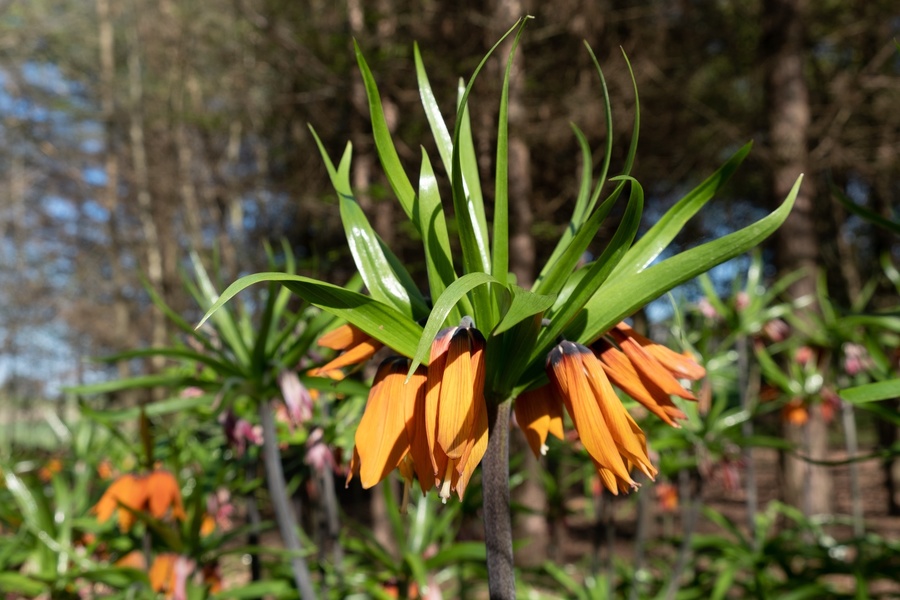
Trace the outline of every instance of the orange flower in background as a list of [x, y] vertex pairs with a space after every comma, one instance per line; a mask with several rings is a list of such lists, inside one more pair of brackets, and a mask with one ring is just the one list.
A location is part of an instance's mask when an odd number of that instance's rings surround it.
[[445, 502], [455, 490], [461, 499], [472, 475], [487, 449], [488, 435], [487, 411], [484, 396], [485, 365], [484, 360], [485, 338], [475, 327], [471, 317], [464, 317], [458, 327], [450, 327], [439, 332], [432, 345], [427, 377], [425, 408], [425, 423], [428, 447], [436, 483], [440, 489], [440, 496]]
[[62, 462], [58, 457], [53, 457], [47, 461], [47, 463], [39, 469], [38, 476], [41, 481], [45, 483], [49, 482], [52, 478], [54, 474], [61, 472], [62, 468]]
[[548, 375], [558, 394], [562, 399], [571, 417], [582, 443], [594, 462], [604, 486], [614, 494], [638, 487], [631, 477], [631, 470], [636, 467], [652, 479], [657, 471], [652, 465], [647, 454], [646, 437], [621, 403], [610, 383], [599, 359], [585, 346], [564, 340], [550, 351], [547, 362]]
[[562, 401], [556, 397], [554, 388], [550, 385], [524, 392], [517, 397], [514, 404], [515, 417], [519, 426], [524, 433], [528, 442], [536, 457], [541, 455], [545, 455], [548, 449], [546, 442], [548, 434], [552, 434], [562, 441], [564, 435], [562, 415]]
[[802, 426], [809, 420], [809, 415], [807, 407], [802, 398], [794, 398], [782, 407], [781, 412], [781, 416], [782, 420], [794, 426]]
[[666, 482], [660, 482], [655, 485], [659, 510], [664, 513], [673, 513], [677, 511], [679, 506], [679, 497], [677, 488], [673, 484]]
[[169, 598], [175, 587], [176, 581], [175, 565], [179, 555], [172, 553], [161, 553], [155, 558], [150, 568], [148, 575], [150, 582], [151, 589], [158, 593], [165, 592]]
[[344, 352], [321, 367], [308, 371], [311, 376], [328, 376], [328, 372], [345, 367], [362, 363], [371, 358], [383, 345], [372, 337], [350, 324], [345, 324], [323, 335], [318, 342], [320, 346]]
[[162, 519], [170, 512], [174, 518], [182, 520], [186, 519], [179, 486], [173, 475], [166, 470], [157, 470], [147, 475], [138, 475], [126, 474], [120, 477], [109, 486], [92, 510], [96, 515], [100, 523], [106, 522], [117, 508], [120, 529], [127, 532], [135, 522], [136, 517], [131, 511], [147, 511], [155, 518]]
[[103, 459], [98, 464], [96, 468], [97, 475], [101, 479], [108, 479], [112, 477], [114, 470], [111, 462], [107, 459]]

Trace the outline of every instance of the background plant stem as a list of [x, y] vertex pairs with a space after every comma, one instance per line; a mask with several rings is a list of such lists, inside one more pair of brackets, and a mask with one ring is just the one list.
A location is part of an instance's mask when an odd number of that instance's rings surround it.
[[489, 420], [489, 443], [482, 465], [483, 495], [483, 511], [487, 558], [489, 592], [491, 600], [506, 600], [515, 598], [515, 578], [513, 566], [513, 558], [509, 482], [509, 424], [511, 400], [508, 399], [498, 403], [488, 402]]
[[284, 544], [291, 553], [291, 564], [297, 587], [303, 600], [315, 600], [316, 596], [313, 589], [309, 571], [302, 553], [303, 551], [297, 531], [296, 519], [288, 504], [286, 488], [277, 441], [277, 435], [273, 415], [267, 403], [261, 402], [259, 410], [263, 431], [263, 448], [267, 482], [276, 518]]

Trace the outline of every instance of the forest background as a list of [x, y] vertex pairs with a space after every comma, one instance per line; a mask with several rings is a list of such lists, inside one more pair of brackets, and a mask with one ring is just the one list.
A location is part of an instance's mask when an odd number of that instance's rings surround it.
[[[633, 174], [647, 190], [645, 226], [750, 139], [754, 149], [714, 207], [692, 222], [676, 242], [692, 245], [769, 212], [784, 198], [798, 173], [807, 174], [794, 210], [763, 253], [767, 279], [805, 269], [784, 294], [791, 299], [814, 293], [817, 272], [827, 273], [827, 296], [837, 305], [850, 306], [873, 281], [872, 307], [896, 306], [896, 290], [883, 275], [881, 256], [899, 260], [897, 237], [848, 212], [839, 195], [887, 219], [896, 219], [900, 182], [900, 56], [895, 45], [900, 23], [894, 2], [879, 1], [617, 2], [579, 0], [462, 2], [223, 0], [94, 0], [0, 1], [0, 422], [11, 439], [23, 436], [23, 424], [43, 422], [47, 407], [63, 413], [63, 387], [152, 371], [152, 361], [93, 362], [90, 358], [147, 346], [166, 346], [174, 333], [163, 314], [153, 308], [145, 284], [188, 321], [202, 316], [181, 282], [192, 252], [220, 261], [219, 278], [225, 282], [265, 268], [264, 241], [288, 240], [299, 261], [299, 272], [343, 285], [353, 273], [337, 204], [307, 125], [311, 124], [332, 152], [353, 141], [352, 183], [375, 228], [416, 277], [425, 278], [418, 251], [376, 166], [365, 93], [351, 42], [356, 39], [378, 81], [386, 116], [403, 162], [416, 164], [425, 127], [413, 69], [412, 44], [417, 40], [444, 114], [452, 114], [458, 76], [468, 76], [489, 47], [524, 13], [536, 16], [522, 40], [510, 91], [511, 268], [522, 283], [532, 280], [568, 219], [577, 189], [577, 144], [570, 121], [597, 142], [606, 136], [597, 74], [581, 40], [588, 41], [605, 69], [617, 132], [629, 132], [634, 119], [634, 91], [622, 52], [629, 58], [640, 94], [641, 137]], [[473, 94], [472, 120], [483, 173], [491, 172], [502, 62], [495, 56]], [[722, 294], [748, 261], [739, 259], [712, 272]], [[671, 306], [661, 302], [646, 313], [652, 322], [671, 315]], [[614, 145], [613, 165], [627, 154], [627, 136], [620, 133]], [[679, 305], [700, 299], [696, 286], [676, 292]]]

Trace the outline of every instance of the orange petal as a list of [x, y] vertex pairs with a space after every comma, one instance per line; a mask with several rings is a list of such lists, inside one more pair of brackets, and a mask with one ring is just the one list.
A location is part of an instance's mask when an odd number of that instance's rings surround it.
[[483, 339], [477, 330], [468, 328], [457, 330], [450, 342], [442, 380], [438, 420], [439, 420], [437, 442], [450, 459], [461, 459], [470, 440], [476, 416], [474, 407], [477, 402], [483, 403], [484, 366]]
[[375, 382], [370, 392], [365, 410], [355, 434], [355, 444], [360, 457], [360, 479], [363, 487], [367, 489], [381, 481], [396, 467], [409, 449], [409, 444], [406, 429], [403, 390], [409, 359], [401, 357], [392, 357], [385, 360], [379, 367], [375, 377]]
[[373, 339], [369, 338], [364, 341], [352, 347], [329, 362], [319, 368], [311, 370], [310, 374], [316, 376], [327, 376], [328, 372], [344, 367], [361, 363], [371, 358], [383, 344]]
[[434, 477], [433, 468], [426, 430], [426, 394], [427, 372], [426, 367], [419, 367], [406, 385], [412, 387], [405, 396], [405, 414], [407, 435], [410, 445], [408, 458], [412, 461], [416, 477], [424, 494], [434, 486]]
[[546, 442], [548, 433], [552, 433], [561, 440], [563, 435], [562, 424], [561, 401], [555, 397], [552, 386], [548, 385], [522, 393], [515, 399], [514, 408], [517, 421], [535, 455], [539, 456], [545, 454], [547, 449]]
[[448, 349], [453, 334], [458, 328], [453, 327], [441, 330], [436, 337], [431, 347], [430, 360], [427, 371], [425, 414], [425, 427], [427, 444], [431, 458], [432, 467], [436, 483], [440, 481], [446, 469], [447, 457], [437, 442], [439, 427], [438, 417], [440, 409], [440, 400]]
[[688, 352], [678, 353], [662, 344], [658, 344], [637, 332], [632, 328], [623, 322], [616, 325], [617, 329], [633, 339], [662, 364], [667, 369], [678, 378], [693, 380], [698, 380], [706, 376], [706, 371]]
[[683, 387], [674, 376], [636, 341], [613, 330], [613, 336], [634, 367], [640, 375], [655, 384], [667, 394], [675, 395], [688, 400], [696, 400], [695, 396]]
[[156, 557], [149, 571], [149, 577], [151, 589], [156, 592], [169, 592], [173, 591], [175, 582], [175, 564], [178, 557], [175, 553], [162, 553]]
[[602, 414], [603, 420], [607, 425], [614, 442], [620, 454], [627, 458], [646, 474], [651, 477], [652, 466], [639, 439], [635, 434], [634, 428], [640, 430], [622, 405], [607, 377], [599, 361], [593, 353], [582, 354], [582, 359], [588, 380], [596, 398]]
[[482, 460], [488, 446], [488, 420], [485, 402], [476, 403], [476, 416], [472, 433], [471, 445], [454, 473], [452, 485], [461, 501], [475, 469]]
[[355, 445], [354, 445], [352, 454], [350, 462], [348, 469], [348, 473], [345, 482], [345, 488], [348, 487], [354, 475], [359, 475], [360, 458], [359, 453]]
[[583, 357], [587, 355], [593, 356], [590, 350], [579, 344], [563, 341], [552, 350], [548, 358], [548, 366], [549, 374], [565, 404], [581, 440], [591, 457], [602, 466], [609, 469], [623, 479], [632, 483], [627, 470], [606, 423], [587, 377]]
[[172, 474], [164, 470], [157, 470], [147, 476], [146, 484], [147, 490], [147, 504], [150, 513], [154, 518], [161, 519], [166, 515], [170, 508], [174, 517], [182, 520], [186, 518], [182, 502], [181, 492], [178, 483]]
[[344, 350], [352, 346], [356, 346], [370, 339], [372, 337], [361, 330], [349, 324], [344, 324], [329, 332], [320, 337], [318, 341], [318, 345], [336, 350]]
[[[687, 418], [684, 414], [675, 407], [668, 395], [658, 387], [642, 379], [624, 353], [610, 344], [604, 342], [598, 345], [598, 351], [604, 370], [611, 381], [618, 387], [672, 427], [680, 427], [672, 418]], [[675, 409], [677, 416], [670, 413], [667, 407]]]

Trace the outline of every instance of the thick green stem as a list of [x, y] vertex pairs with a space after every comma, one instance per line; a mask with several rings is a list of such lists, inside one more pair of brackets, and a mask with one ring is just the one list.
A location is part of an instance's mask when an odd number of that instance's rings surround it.
[[489, 591], [491, 600], [511, 600], [515, 598], [515, 578], [513, 566], [512, 532], [510, 508], [509, 477], [509, 425], [511, 400], [505, 400], [499, 403], [489, 402], [489, 443], [482, 465], [484, 527], [486, 544]]
[[315, 600], [316, 596], [312, 584], [309, 570], [303, 555], [303, 551], [297, 531], [296, 519], [288, 504], [286, 486], [278, 446], [277, 435], [273, 415], [267, 403], [261, 402], [259, 412], [263, 430], [263, 448], [267, 482], [276, 518], [285, 547], [290, 551], [292, 571], [302, 600]]

